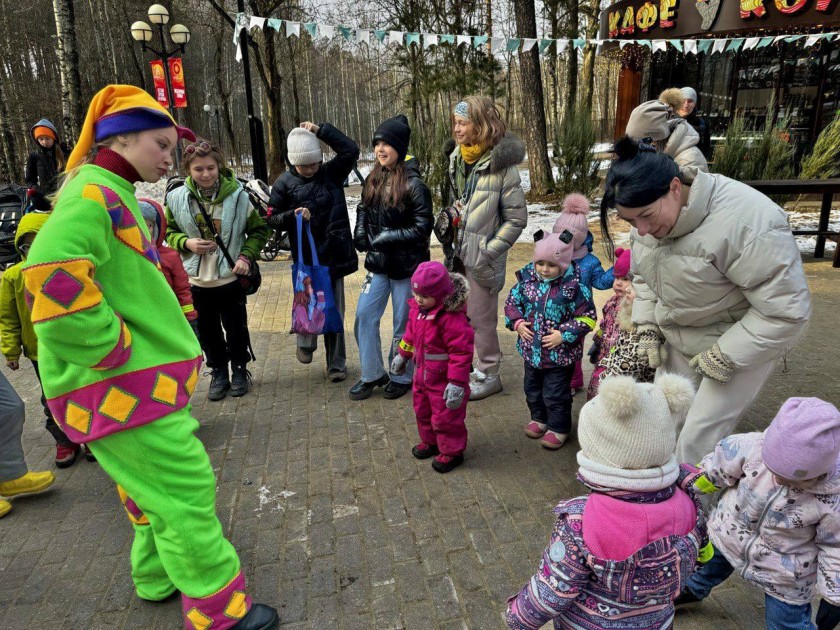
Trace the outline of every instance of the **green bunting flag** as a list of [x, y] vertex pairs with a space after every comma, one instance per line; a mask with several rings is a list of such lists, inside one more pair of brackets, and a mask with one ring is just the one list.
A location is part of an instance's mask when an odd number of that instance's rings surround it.
[[513, 52], [517, 51], [520, 45], [521, 41], [519, 38], [507, 39], [506, 50], [508, 52]]
[[420, 42], [420, 34], [416, 32], [405, 32], [405, 43], [406, 47], [410, 46], [413, 42], [419, 46]]
[[337, 27], [343, 37], [349, 42], [352, 38], [353, 34], [352, 29], [342, 26]]
[[574, 39], [572, 40], [574, 48], [578, 49], [583, 48], [587, 40], [583, 39]]
[[318, 27], [317, 23], [312, 22], [308, 23], [304, 23], [304, 27], [311, 37], [313, 38], [317, 37]]
[[672, 40], [668, 40], [668, 43], [672, 45], [677, 51], [682, 52], [683, 52], [683, 45], [681, 40], [677, 40], [676, 39]]
[[451, 34], [444, 34], [440, 35], [440, 43], [454, 44], [455, 40], [455, 36]]
[[488, 42], [488, 35], [473, 36], [473, 47], [477, 49]]
[[274, 30], [279, 32], [281, 29], [283, 21], [279, 19], [271, 18], [267, 20], [267, 22], [269, 27], [274, 29]]
[[736, 52], [738, 51], [745, 40], [745, 38], [736, 38], [731, 40], [728, 47], [726, 49], [727, 52], [731, 51]]
[[539, 54], [544, 54], [554, 41], [555, 40], [549, 39], [541, 39], [539, 42]]

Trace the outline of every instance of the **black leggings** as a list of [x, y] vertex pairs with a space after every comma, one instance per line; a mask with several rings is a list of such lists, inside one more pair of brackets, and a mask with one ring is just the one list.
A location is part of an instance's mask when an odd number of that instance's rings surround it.
[[[43, 386], [41, 385], [42, 391], [41, 398], [41, 402], [46, 417], [45, 428], [53, 437], [58, 445], [69, 446], [73, 444], [62, 430], [57, 424], [47, 404], [46, 398], [43, 392]], [[38, 362], [33, 360], [32, 363], [36, 376], [41, 384], [41, 379], [39, 369]]]
[[240, 283], [235, 280], [226, 285], [211, 288], [191, 287], [194, 306], [198, 314], [198, 325], [202, 348], [206, 356], [208, 368], [224, 368], [230, 363], [243, 366], [251, 360], [249, 331], [247, 325], [246, 297]]

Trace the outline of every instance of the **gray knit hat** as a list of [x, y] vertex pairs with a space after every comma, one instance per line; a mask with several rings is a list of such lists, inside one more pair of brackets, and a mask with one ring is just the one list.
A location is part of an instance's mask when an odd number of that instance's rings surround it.
[[672, 130], [667, 121], [672, 117], [672, 109], [666, 104], [658, 100], [652, 100], [641, 104], [632, 111], [626, 127], [626, 134], [637, 141], [649, 137], [655, 141], [668, 139]]
[[320, 142], [315, 134], [301, 127], [297, 127], [290, 132], [287, 141], [287, 150], [289, 163], [294, 166], [314, 164], [323, 161], [323, 155]]

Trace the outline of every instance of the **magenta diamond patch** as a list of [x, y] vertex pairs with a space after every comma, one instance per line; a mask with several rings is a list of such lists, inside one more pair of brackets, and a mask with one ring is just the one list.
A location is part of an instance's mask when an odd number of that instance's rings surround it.
[[70, 307], [84, 290], [83, 283], [62, 269], [58, 269], [51, 274], [42, 287], [41, 293], [48, 298], [60, 305], [65, 309], [69, 309]]

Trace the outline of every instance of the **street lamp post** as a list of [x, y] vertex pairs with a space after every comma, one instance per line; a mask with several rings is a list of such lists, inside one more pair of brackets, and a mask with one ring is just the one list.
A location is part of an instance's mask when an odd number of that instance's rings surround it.
[[205, 104], [202, 109], [209, 115], [215, 117], [216, 126], [217, 144], [221, 148], [221, 133], [219, 115], [219, 107], [215, 105]]
[[[141, 44], [144, 51], [148, 50], [161, 58], [167, 92], [168, 108], [174, 119], [174, 101], [168, 60], [176, 54], [184, 52], [186, 45], [190, 40], [191, 36], [189, 29], [181, 24], [175, 24], [169, 30], [169, 37], [175, 47], [171, 49], [167, 48], [164, 32], [164, 26], [169, 22], [170, 16], [168, 10], [163, 5], [155, 4], [150, 6], [147, 13], [150, 21], [157, 27], [160, 44], [158, 50], [149, 44], [153, 37], [153, 28], [144, 21], [137, 21], [131, 25], [131, 34], [133, 39]], [[179, 165], [180, 159], [180, 149], [178, 145], [176, 153], [176, 169]]]

